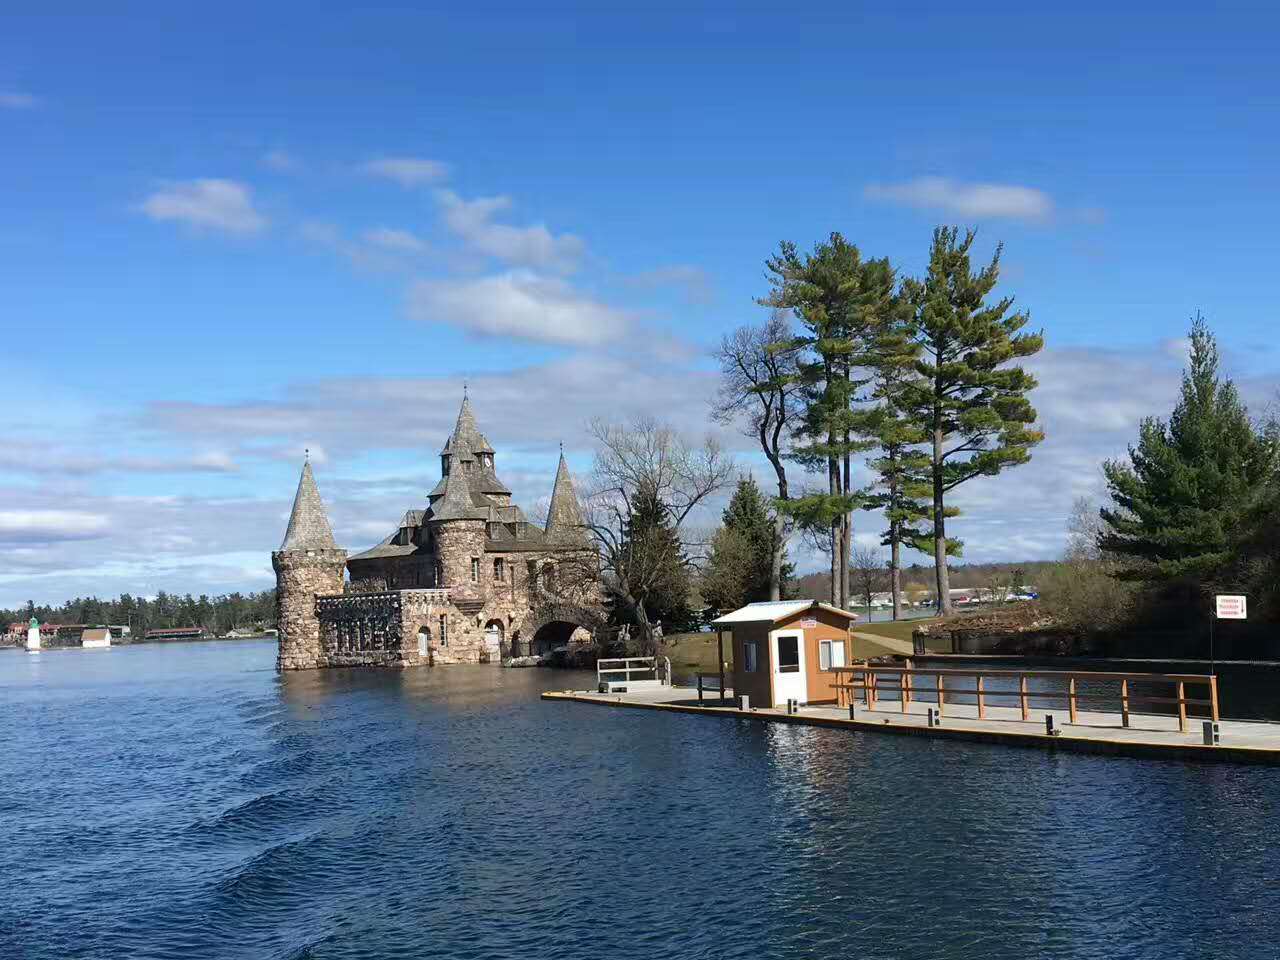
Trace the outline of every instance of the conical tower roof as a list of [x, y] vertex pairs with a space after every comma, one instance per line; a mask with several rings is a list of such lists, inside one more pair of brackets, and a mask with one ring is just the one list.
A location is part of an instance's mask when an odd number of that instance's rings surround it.
[[548, 537], [564, 540], [576, 540], [584, 538], [581, 512], [565, 457], [561, 451], [548, 514], [546, 533]]
[[489, 442], [479, 430], [468, 397], [465, 392], [454, 430], [441, 453], [453, 453], [459, 460], [472, 459], [477, 453], [487, 453], [491, 454], [495, 452]]
[[285, 538], [280, 547], [280, 551], [336, 550], [337, 546], [333, 536], [331, 527], [308, 460], [303, 466]]
[[479, 519], [483, 520], [488, 518], [488, 509], [474, 505], [468, 478], [462, 470], [452, 470], [444, 479], [444, 494], [431, 508], [431, 519], [440, 521], [470, 519]]

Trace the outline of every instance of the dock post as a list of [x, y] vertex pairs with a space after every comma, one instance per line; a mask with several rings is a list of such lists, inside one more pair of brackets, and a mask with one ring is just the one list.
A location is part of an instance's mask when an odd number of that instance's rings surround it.
[[1211, 718], [1216, 725], [1219, 721], [1218, 684], [1216, 674], [1211, 674], [1209, 678]]
[[1076, 724], [1078, 719], [1077, 704], [1077, 697], [1076, 678], [1073, 676], [1068, 680], [1069, 686], [1068, 694], [1069, 698], [1069, 723]]
[[1127, 729], [1130, 725], [1129, 696], [1128, 678], [1121, 680], [1121, 703], [1122, 725]]
[[976, 674], [976, 687], [977, 709], [978, 719], [985, 719], [986, 713], [984, 691], [984, 677], [980, 674]]
[[937, 684], [937, 706], [939, 718], [943, 715], [944, 693], [944, 679], [940, 672], [936, 678]]
[[703, 702], [703, 676], [700, 672], [697, 676], [697, 688], [699, 705]]
[[1027, 679], [1024, 675], [1020, 677], [1020, 693], [1021, 717], [1023, 721], [1029, 721], [1028, 690]]
[[1177, 684], [1179, 732], [1186, 733], [1186, 717], [1187, 719], [1185, 696], [1185, 682], [1180, 680]]

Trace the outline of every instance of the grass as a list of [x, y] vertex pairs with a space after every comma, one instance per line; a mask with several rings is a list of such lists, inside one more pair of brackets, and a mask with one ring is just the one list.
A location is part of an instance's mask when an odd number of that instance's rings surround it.
[[[698, 672], [718, 673], [717, 636], [714, 632], [694, 632], [669, 635], [665, 639], [665, 644], [662, 654], [669, 657], [674, 671], [683, 674]], [[726, 630], [724, 645], [726, 659], [732, 669], [732, 642]]]

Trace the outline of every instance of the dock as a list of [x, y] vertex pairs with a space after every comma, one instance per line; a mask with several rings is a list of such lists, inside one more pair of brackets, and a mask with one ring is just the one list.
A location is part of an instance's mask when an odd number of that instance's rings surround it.
[[[791, 711], [784, 707], [742, 707], [714, 690], [700, 694], [698, 688], [662, 685], [621, 692], [567, 691], [542, 693], [542, 699], [600, 706], [696, 714], [711, 718], [808, 725], [844, 729], [852, 733], [877, 733], [919, 736], [1021, 747], [1167, 759], [1280, 764], [1280, 724], [1226, 719], [1217, 721], [1217, 744], [1204, 729], [1205, 718], [1160, 714], [1107, 712], [1077, 708], [1073, 722], [1066, 710], [946, 702], [942, 717], [933, 703], [910, 696], [907, 703], [873, 697], [871, 703], [799, 705]], [[1054, 733], [1050, 733], [1045, 717], [1052, 716]]]

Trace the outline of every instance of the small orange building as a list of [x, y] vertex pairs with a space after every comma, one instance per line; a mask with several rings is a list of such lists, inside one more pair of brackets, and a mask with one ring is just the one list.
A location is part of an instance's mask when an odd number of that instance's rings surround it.
[[733, 658], [732, 687], [735, 696], [748, 695], [752, 706], [767, 707], [782, 706], [791, 698], [803, 703], [835, 702], [834, 677], [830, 669], [849, 664], [849, 627], [858, 615], [817, 601], [797, 600], [752, 603], [712, 622], [723, 638], [725, 628], [731, 629]]

